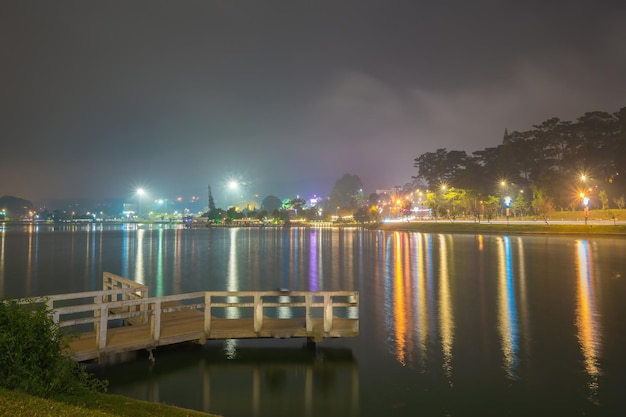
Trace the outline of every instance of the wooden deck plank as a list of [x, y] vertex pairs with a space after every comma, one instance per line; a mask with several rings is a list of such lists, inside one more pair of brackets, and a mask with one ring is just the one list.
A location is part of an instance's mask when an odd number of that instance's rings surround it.
[[323, 319], [314, 319], [313, 330], [308, 333], [303, 319], [282, 319], [264, 318], [262, 329], [258, 332], [254, 332], [254, 324], [252, 319], [234, 319], [212, 318], [210, 332], [205, 334], [203, 328], [204, 324], [202, 314], [190, 315], [186, 314], [175, 318], [170, 317], [161, 323], [161, 338], [155, 342], [150, 337], [150, 324], [112, 328], [108, 330], [106, 348], [102, 350], [97, 349], [95, 332], [83, 333], [70, 342], [71, 356], [80, 361], [95, 359], [102, 355], [145, 349], [171, 344], [189, 341], [196, 341], [257, 338], [310, 338], [319, 341], [327, 337], [353, 337], [358, 335], [358, 320], [335, 318], [330, 332], [323, 332]]

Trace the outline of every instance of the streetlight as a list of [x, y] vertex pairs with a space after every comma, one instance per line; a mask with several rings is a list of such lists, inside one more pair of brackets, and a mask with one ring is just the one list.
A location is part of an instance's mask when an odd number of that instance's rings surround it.
[[141, 200], [142, 198], [145, 194], [145, 190], [142, 188], [138, 188], [136, 191], [136, 192], [138, 199], [138, 204], [137, 217], [141, 216], [140, 215], [141, 207]]
[[584, 209], [585, 226], [586, 224], [587, 226], [589, 211], [589, 207], [588, 207], [590, 200], [583, 192], [579, 193], [583, 203]]
[[504, 199], [505, 206], [506, 208], [506, 212], [507, 224], [509, 224], [510, 211], [510, 207], [511, 203], [512, 200], [510, 196], [506, 196]]

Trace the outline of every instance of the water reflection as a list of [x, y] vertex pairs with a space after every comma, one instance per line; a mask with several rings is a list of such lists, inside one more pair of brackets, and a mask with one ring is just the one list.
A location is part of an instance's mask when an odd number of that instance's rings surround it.
[[506, 236], [498, 238], [498, 263], [499, 267], [498, 286], [499, 290], [498, 295], [498, 307], [499, 329], [504, 363], [503, 365], [507, 375], [510, 379], [517, 379], [516, 370], [518, 362], [518, 354], [519, 346], [518, 341], [519, 335], [518, 320], [515, 293], [515, 286], [512, 263], [511, 246], [510, 237]]
[[[429, 347], [433, 343], [432, 339], [438, 337], [442, 360], [442, 369], [450, 384], [453, 370], [453, 351], [455, 336], [455, 318], [452, 288], [453, 284], [453, 273], [450, 266], [454, 257], [454, 246], [447, 235], [436, 235], [437, 242], [438, 263], [434, 265], [432, 235], [426, 234], [409, 234], [397, 232], [388, 237], [384, 247], [385, 258], [380, 260], [385, 272], [385, 284], [387, 313], [387, 320], [392, 336], [390, 340], [392, 350], [396, 359], [402, 366], [413, 365], [414, 353], [418, 355], [419, 366], [423, 369], [428, 361]], [[439, 275], [434, 275], [436, 265]]]
[[135, 281], [141, 284], [145, 284], [144, 273], [145, 275], [144, 264], [144, 243], [145, 229], [138, 229], [136, 232], [136, 242], [137, 248], [135, 258], [135, 268], [134, 273]]
[[[394, 326], [396, 353], [396, 357], [399, 363], [404, 366], [406, 363], [406, 355], [412, 351], [407, 348], [407, 340], [410, 340], [407, 329], [407, 325], [410, 321], [407, 317], [409, 313], [406, 306], [405, 293], [405, 275], [403, 269], [403, 259], [407, 259], [404, 252], [406, 249], [406, 239], [407, 235], [402, 233], [393, 233], [394, 242], [393, 249], [395, 253], [395, 257], [393, 261], [393, 290], [394, 298], [393, 302], [394, 320]], [[410, 279], [410, 274], [407, 274], [406, 278]]]
[[316, 230], [312, 230], [309, 235], [309, 287], [310, 291], [318, 291], [319, 286], [318, 285], [319, 274], [318, 271], [322, 269], [323, 265], [322, 262], [322, 258], [318, 256], [318, 244], [322, 243], [318, 239], [318, 234]]
[[[206, 361], [210, 371], [181, 369], [187, 354], [177, 354], [170, 374], [164, 370], [163, 354], [157, 351], [157, 364], [146, 382], [125, 364], [121, 379], [112, 384], [113, 392], [202, 409], [195, 401], [207, 399], [208, 410], [230, 416], [245, 415], [302, 415], [338, 415], [318, 405], [339, 401], [349, 415], [356, 407], [348, 406], [356, 397], [362, 403], [356, 415], [413, 415], [424, 403], [432, 410], [466, 410], [471, 399], [479, 406], [500, 408], [503, 415], [529, 415], [546, 401], [563, 412], [554, 415], [580, 415], [583, 406], [606, 407], [606, 398], [623, 388], [614, 382], [623, 372], [624, 341], [622, 335], [625, 280], [599, 278], [624, 275], [626, 239], [537, 236], [453, 235], [335, 229], [153, 229], [147, 227], [107, 230], [63, 226], [57, 229], [39, 227], [4, 230], [0, 233], [0, 296], [22, 296], [100, 289], [103, 269], [145, 282], [158, 295], [207, 290], [268, 290], [285, 287], [296, 290], [360, 290], [361, 330], [359, 337], [327, 341], [331, 346], [352, 346], [359, 358], [362, 382], [350, 388], [353, 365], [340, 376], [317, 365], [301, 367], [281, 362], [273, 369], [241, 360], [248, 342], [225, 341], [220, 354], [236, 363]], [[287, 414], [264, 402], [286, 402], [299, 401]], [[288, 341], [258, 341], [283, 347]], [[208, 394], [188, 390], [202, 386]], [[527, 410], [515, 409], [527, 403]]]
[[[414, 257], [416, 264], [415, 272], [416, 276], [416, 293], [415, 302], [417, 302], [415, 319], [419, 350], [419, 360], [420, 368], [425, 369], [427, 360], [429, 327], [428, 309], [428, 301], [433, 297], [430, 293], [432, 278], [432, 270], [430, 267], [432, 260], [424, 254], [429, 254], [432, 252], [425, 250], [424, 237], [421, 233], [413, 235], [415, 251]], [[428, 242], [430, 242], [430, 235], [427, 235]]]
[[[448, 266], [454, 256], [453, 240], [447, 241], [446, 237], [450, 238], [450, 235], [439, 235], [439, 252], [440, 260], [439, 291], [439, 330], [440, 330], [443, 359], [443, 371], [450, 381], [452, 374], [452, 360], [453, 356], [452, 351], [454, 339], [454, 317], [452, 299], [450, 288], [450, 278]], [[450, 254], [447, 252], [450, 246]]]
[[592, 253], [586, 240], [578, 240], [576, 243], [576, 254], [578, 278], [577, 296], [576, 324], [578, 329], [578, 337], [580, 348], [584, 358], [585, 370], [589, 377], [588, 386], [590, 399], [595, 400], [599, 391], [598, 377], [600, 376], [599, 357], [601, 349], [601, 332], [599, 320], [599, 315], [596, 305], [596, 297], [594, 289], [594, 277], [592, 265]]
[[[229, 249], [228, 264], [227, 287], [227, 291], [238, 291], [239, 289], [238, 260], [237, 253], [238, 244], [237, 246], [237, 236], [239, 232], [240, 228], [231, 228], [229, 231]], [[229, 307], [225, 309], [226, 318], [240, 318], [241, 316], [240, 309], [236, 307]], [[238, 302], [238, 297], [227, 297], [227, 302]]]
[[239, 347], [235, 356], [227, 343], [222, 350], [218, 345], [200, 349], [186, 348], [186, 354], [181, 356], [165, 353], [158, 355], [156, 365], [148, 369], [145, 362], [139, 361], [106, 367], [94, 366], [92, 372], [105, 374], [113, 387], [109, 391], [113, 394], [119, 393], [154, 402], [176, 403], [179, 395], [191, 400], [190, 408], [227, 416], [266, 416], [275, 415], [310, 416], [327, 415], [348, 417], [359, 415], [359, 367], [350, 349], [317, 347], [317, 349], [276, 347], [270, 348]]
[[160, 296], [164, 295], [163, 283], [164, 279], [164, 248], [164, 231], [162, 228], [158, 230], [157, 256], [156, 257], [156, 274], [155, 278], [156, 284], [156, 296]]

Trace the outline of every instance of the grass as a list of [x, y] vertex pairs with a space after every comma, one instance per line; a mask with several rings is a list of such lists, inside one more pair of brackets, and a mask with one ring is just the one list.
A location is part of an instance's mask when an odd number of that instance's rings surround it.
[[54, 417], [58, 416], [79, 417], [103, 417], [108, 416], [129, 417], [210, 417], [214, 415], [167, 405], [137, 400], [117, 395], [90, 393], [78, 396], [64, 397], [57, 397], [48, 399], [31, 396], [19, 391], [13, 391], [0, 388], [0, 417], [10, 416], [15, 417]]
[[[615, 209], [611, 210], [590, 210], [588, 221], [601, 221], [603, 224], [584, 224], [584, 214], [580, 211], [561, 211], [552, 213], [547, 223], [542, 219], [531, 217], [510, 219], [509, 224], [497, 223], [490, 223], [482, 220], [480, 223], [451, 221], [446, 219], [440, 219], [436, 221], [412, 222], [401, 222], [377, 225], [375, 229], [388, 230], [399, 230], [435, 233], [476, 233], [487, 234], [491, 233], [500, 234], [548, 234], [609, 235], [626, 235], [626, 224], [615, 224], [614, 220], [626, 220], [626, 209]], [[518, 220], [535, 220], [532, 224], [519, 222]], [[499, 218], [500, 222], [505, 219]]]
[[534, 224], [516, 224], [513, 220], [510, 224], [472, 223], [458, 223], [446, 221], [439, 221], [437, 222], [395, 223], [377, 225], [377, 229], [385, 230], [414, 231], [428, 233], [461, 233], [500, 234], [566, 234], [589, 235], [626, 235], [626, 225], [611, 225], [557, 224], [541, 222]]

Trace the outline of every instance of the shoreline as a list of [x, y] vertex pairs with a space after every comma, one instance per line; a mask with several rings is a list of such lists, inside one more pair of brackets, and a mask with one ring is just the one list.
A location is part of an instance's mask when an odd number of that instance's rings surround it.
[[374, 230], [419, 232], [426, 233], [453, 233], [476, 234], [503, 234], [526, 235], [585, 235], [619, 237], [626, 237], [626, 224], [600, 224], [596, 223], [590, 224], [562, 223], [520, 223], [512, 222], [508, 223], [448, 222], [402, 222], [378, 224], [364, 227]]

